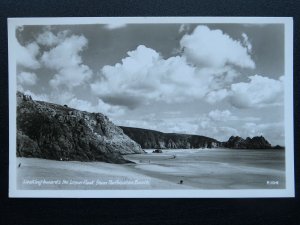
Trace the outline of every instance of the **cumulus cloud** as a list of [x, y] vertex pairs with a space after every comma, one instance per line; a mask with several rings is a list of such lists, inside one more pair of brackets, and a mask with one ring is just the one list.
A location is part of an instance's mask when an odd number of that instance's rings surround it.
[[140, 104], [138, 103], [142, 101], [146, 103], [150, 100], [164, 101], [166, 102], [173, 101], [177, 102], [185, 100], [189, 88], [190, 96], [196, 92], [203, 96], [205, 92], [195, 85], [193, 85], [193, 81], [195, 81], [195, 68], [188, 66], [183, 58], [178, 56], [167, 59], [162, 59], [159, 53], [154, 50], [141, 45], [136, 50], [128, 52], [128, 57], [122, 59], [122, 63], [118, 63], [113, 66], [104, 66], [102, 70], [103, 78], [92, 84], [91, 87], [93, 92], [104, 99], [113, 99], [115, 103], [120, 102], [125, 102], [125, 98], [135, 102], [130, 105]]
[[40, 64], [38, 60], [36, 58], [39, 53], [39, 46], [34, 42], [30, 43], [25, 46], [22, 46], [16, 39], [16, 43], [15, 50], [17, 54], [16, 55], [16, 60], [17, 64], [30, 69], [36, 69], [40, 68]]
[[231, 92], [230, 97], [231, 103], [235, 106], [239, 108], [262, 107], [273, 105], [278, 105], [282, 104], [283, 100], [283, 93], [284, 89], [283, 82], [283, 76], [278, 80], [258, 75], [249, 76], [250, 82], [246, 83], [247, 82], [236, 83], [231, 85]]
[[41, 45], [50, 47], [53, 46], [54, 46], [64, 41], [67, 36], [70, 32], [67, 30], [61, 31], [56, 34], [56, 35], [52, 32], [48, 30], [47, 30], [42, 33], [39, 34], [36, 39], [36, 42]]
[[88, 41], [84, 36], [80, 36], [74, 35], [72, 36], [67, 38], [59, 45], [49, 51], [44, 52], [44, 53], [41, 58], [41, 60], [44, 64], [46, 66], [49, 68], [56, 69], [62, 69], [62, 68], [75, 66], [81, 63], [82, 63], [82, 59], [80, 55], [78, 53], [82, 51], [87, 45]]
[[184, 52], [183, 54], [186, 56], [187, 60], [195, 65], [199, 66], [212, 67], [223, 67], [227, 65], [234, 65], [243, 68], [255, 68], [255, 64], [251, 57], [248, 53], [246, 48], [238, 41], [233, 39], [228, 35], [224, 33], [220, 30], [211, 30], [206, 26], [201, 25], [196, 27], [192, 34], [185, 34], [180, 41], [180, 45]]
[[[248, 68], [254, 68], [255, 64], [241, 42], [234, 40], [220, 30], [211, 30], [206, 26], [197, 26], [193, 33], [184, 35], [180, 42], [181, 47], [183, 51], [181, 55], [176, 56], [165, 59], [156, 51], [143, 45], [138, 46], [135, 50], [127, 52], [128, 56], [122, 59], [121, 62], [112, 66], [108, 65], [103, 67], [97, 80], [90, 85], [92, 92], [107, 103], [114, 105], [126, 106], [132, 110], [142, 104], [150, 104], [151, 101], [160, 101], [168, 103], [175, 103], [198, 100], [204, 100], [212, 104], [219, 102], [227, 98], [230, 94], [230, 86], [236, 77], [240, 75], [235, 68], [237, 67]], [[181, 30], [186, 28], [182, 25]]]
[[207, 102], [213, 104], [217, 102], [219, 102], [226, 98], [229, 94], [229, 92], [225, 89], [219, 89], [221, 90], [212, 91], [207, 94], [206, 99]]
[[127, 52], [128, 56], [118, 63], [113, 66], [104, 66], [101, 71], [101, 75], [97, 81], [91, 84], [91, 88], [94, 93], [106, 102], [116, 105], [126, 105], [130, 108], [134, 108], [141, 104], [147, 104], [151, 101], [162, 101], [168, 103], [174, 103], [190, 101], [200, 99], [205, 99], [210, 102], [215, 102], [224, 98], [228, 95], [226, 90], [219, 90], [229, 85], [238, 74], [231, 67], [227, 66], [220, 68], [198, 68], [187, 63], [185, 57], [177, 56], [163, 59], [159, 53], [152, 49], [140, 44], [135, 50]]
[[57, 88], [62, 85], [66, 86], [70, 89], [80, 85], [84, 83], [92, 77], [92, 72], [88, 66], [83, 64], [83, 61], [80, 53], [87, 47], [88, 41], [83, 35], [73, 35], [69, 37], [65, 37], [65, 32], [59, 33], [56, 37], [54, 34], [50, 34], [48, 30], [45, 34], [41, 34], [38, 38], [39, 42], [50, 46], [57, 44], [56, 46], [52, 48], [48, 51], [44, 52], [41, 58], [41, 62], [48, 68], [56, 70], [57, 72], [54, 76], [49, 82], [52, 88]]
[[63, 68], [56, 74], [54, 76], [49, 82], [50, 86], [54, 88], [56, 88], [61, 85], [64, 85], [70, 88], [72, 88], [78, 86], [82, 84], [86, 81], [91, 78], [92, 74], [92, 72], [89, 68], [88, 66], [81, 64], [82, 65], [78, 65], [71, 67]]
[[[246, 112], [244, 117], [237, 117], [228, 110], [213, 110], [197, 118], [185, 118], [186, 115], [179, 112], [167, 115], [157, 115], [151, 114], [132, 120], [121, 120], [121, 115], [144, 104], [149, 104], [157, 102], [172, 104], [192, 102], [200, 105], [203, 100], [213, 104], [228, 100], [234, 106], [238, 108], [245, 108], [262, 107], [282, 104], [283, 98], [283, 77], [277, 80], [257, 75], [249, 77], [249, 81], [245, 82], [234, 83], [239, 74], [238, 68], [254, 68], [255, 64], [251, 57], [252, 46], [249, 37], [244, 32], [240, 41], [235, 40], [219, 30], [211, 30], [205, 26], [199, 26], [190, 34], [185, 34], [180, 42], [180, 51], [173, 57], [165, 58], [157, 51], [142, 45], [131, 51], [117, 64], [104, 66], [90, 85], [91, 94], [89, 101], [72, 91], [76, 87], [87, 84], [92, 78], [93, 72], [84, 62], [82, 54], [88, 45], [88, 41], [84, 35], [74, 35], [67, 31], [54, 33], [50, 30], [46, 30], [36, 36], [36, 42], [23, 46], [19, 45], [18, 64], [30, 69], [36, 69], [43, 66], [53, 72], [49, 82], [52, 89], [49, 94], [35, 94], [28, 90], [23, 91], [27, 94], [32, 95], [33, 99], [63, 104], [81, 110], [92, 112], [101, 112], [110, 117], [120, 125], [139, 127], [167, 132], [189, 133], [203, 135], [215, 138], [221, 141], [226, 141], [232, 135], [254, 136], [262, 134], [270, 141], [282, 138], [282, 128], [277, 124], [257, 124], [260, 118], [250, 117]], [[18, 75], [18, 84], [25, 89], [37, 83], [37, 76], [33, 73], [21, 71]], [[107, 29], [123, 28], [125, 24], [111, 24], [106, 26]], [[179, 29], [179, 33], [188, 32], [189, 26], [183, 24]], [[246, 123], [242, 127], [241, 123]], [[88, 93], [83, 94], [87, 97]]]
[[35, 85], [37, 81], [37, 77], [35, 73], [27, 72], [22, 72], [17, 75], [17, 83], [20, 85], [25, 85], [30, 86]]

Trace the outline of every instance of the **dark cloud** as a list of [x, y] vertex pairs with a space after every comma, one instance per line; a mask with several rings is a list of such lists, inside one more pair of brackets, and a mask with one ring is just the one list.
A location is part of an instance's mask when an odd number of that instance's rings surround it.
[[135, 96], [131, 96], [125, 95], [127, 96], [117, 95], [113, 95], [109, 96], [102, 96], [101, 99], [106, 103], [112, 105], [120, 106], [124, 106], [128, 108], [129, 109], [134, 109], [138, 106], [139, 106], [143, 103], [141, 98], [139, 98]]

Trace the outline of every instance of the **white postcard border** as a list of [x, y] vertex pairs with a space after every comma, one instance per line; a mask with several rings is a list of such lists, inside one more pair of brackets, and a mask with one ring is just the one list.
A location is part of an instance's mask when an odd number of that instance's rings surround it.
[[[249, 198], [264, 197], [268, 198], [273, 197], [295, 197], [294, 178], [294, 140], [293, 117], [293, 18], [289, 17], [96, 17], [71, 18], [73, 17], [61, 18], [8, 18], [8, 30], [9, 86], [9, 197], [32, 197], [37, 198], [41, 197], [56, 198]], [[225, 23], [246, 24], [276, 24], [280, 23], [285, 25], [285, 62], [284, 93], [285, 141], [286, 189], [268, 189], [206, 190], [95, 190], [17, 190], [16, 187], [16, 92], [16, 53], [14, 50], [16, 45], [15, 30], [18, 26], [27, 25], [44, 25], [99, 24], [112, 24], [125, 23], [129, 24], [166, 23], [217, 23], [221, 24]]]

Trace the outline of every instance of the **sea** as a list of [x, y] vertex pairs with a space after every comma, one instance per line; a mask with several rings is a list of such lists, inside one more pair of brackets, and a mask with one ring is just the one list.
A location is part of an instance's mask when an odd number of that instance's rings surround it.
[[177, 181], [198, 189], [280, 189], [285, 188], [285, 150], [263, 149], [227, 149], [213, 148], [211, 149], [172, 149], [162, 150], [162, 153], [153, 153], [153, 149], [146, 149], [147, 154], [136, 154], [127, 156], [126, 158], [135, 162], [135, 168], [140, 170], [145, 174], [156, 178]]

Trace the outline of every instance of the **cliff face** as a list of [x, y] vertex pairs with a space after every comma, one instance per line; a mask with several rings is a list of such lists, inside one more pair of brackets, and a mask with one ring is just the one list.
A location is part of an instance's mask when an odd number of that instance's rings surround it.
[[90, 113], [77, 110], [68, 107], [50, 103], [32, 100], [30, 96], [24, 95], [18, 91], [17, 96], [17, 156], [28, 157], [35, 157], [48, 159], [61, 160], [96, 161], [101, 161], [115, 163], [124, 163], [129, 162], [122, 157], [123, 154], [140, 153], [144, 153], [140, 146], [123, 133], [122, 129], [114, 125], [107, 117], [100, 113]]
[[223, 146], [227, 148], [240, 149], [271, 149], [272, 147], [270, 143], [262, 136], [258, 137], [258, 136], [252, 138], [246, 137], [248, 138], [244, 139], [238, 136], [234, 137], [235, 136], [231, 136], [228, 141], [223, 143]]
[[141, 145], [145, 149], [150, 149], [154, 148], [163, 149], [178, 149], [201, 148], [208, 148], [217, 147], [221, 144], [217, 140], [203, 136], [195, 135], [178, 134], [172, 133], [164, 133], [156, 131], [146, 129], [126, 127], [121, 126], [125, 134], [133, 140]]

